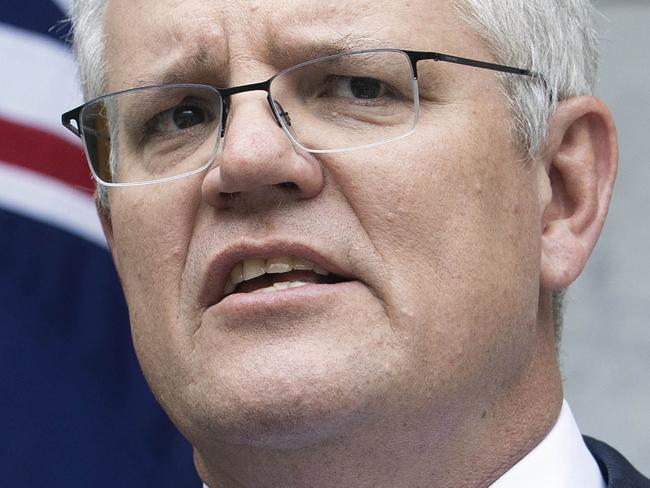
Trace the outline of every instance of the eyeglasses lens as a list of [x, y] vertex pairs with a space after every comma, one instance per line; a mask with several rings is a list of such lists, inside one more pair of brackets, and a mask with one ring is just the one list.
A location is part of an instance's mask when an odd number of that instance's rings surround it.
[[149, 87], [106, 96], [87, 106], [80, 115], [87, 154], [96, 175], [105, 183], [138, 183], [170, 178], [192, 172], [209, 164], [216, 154], [221, 118], [221, 99], [219, 93], [210, 87], [191, 85], [174, 85], [158, 87]]
[[415, 124], [416, 110], [414, 78], [409, 58], [403, 53], [396, 51], [378, 51], [340, 55], [306, 63], [282, 72], [271, 82], [271, 92], [278, 118], [299, 145], [310, 151], [331, 151], [363, 147], [398, 138], [410, 132]]

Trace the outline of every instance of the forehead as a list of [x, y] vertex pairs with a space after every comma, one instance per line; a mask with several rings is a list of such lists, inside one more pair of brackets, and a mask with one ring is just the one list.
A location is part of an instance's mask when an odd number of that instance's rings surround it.
[[286, 0], [280, 1], [258, 0], [109, 0], [105, 22], [110, 88], [117, 89], [172, 80], [161, 80], [159, 74], [168, 71], [171, 64], [182, 71], [196, 65], [202, 65], [223, 73], [224, 64], [233, 69], [239, 64], [258, 62], [277, 69], [325, 54], [364, 48], [387, 47], [446, 52], [462, 56], [487, 58], [489, 54], [481, 42], [460, 19], [451, 0], [415, 0], [399, 2], [392, 0]]

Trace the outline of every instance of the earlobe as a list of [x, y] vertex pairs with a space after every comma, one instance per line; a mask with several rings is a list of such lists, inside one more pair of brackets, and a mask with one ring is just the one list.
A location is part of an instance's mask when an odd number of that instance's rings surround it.
[[550, 185], [551, 197], [543, 209], [542, 224], [541, 287], [547, 290], [558, 290], [568, 287], [580, 274], [595, 245], [604, 224], [610, 201], [618, 163], [618, 152], [616, 130], [610, 113], [603, 102], [593, 97], [576, 97], [561, 103], [551, 118], [545, 154], [546, 184]]

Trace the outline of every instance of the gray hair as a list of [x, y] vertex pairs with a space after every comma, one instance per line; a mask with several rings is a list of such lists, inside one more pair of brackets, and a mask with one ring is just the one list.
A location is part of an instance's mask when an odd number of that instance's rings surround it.
[[513, 116], [511, 123], [513, 134], [522, 145], [531, 160], [539, 151], [545, 142], [549, 118], [559, 101], [573, 97], [592, 94], [595, 89], [599, 61], [598, 46], [598, 37], [595, 27], [595, 9], [590, 0], [455, 0], [456, 7], [463, 19], [468, 22], [491, 49], [499, 63], [526, 68], [543, 75], [547, 85], [531, 83], [527, 78], [512, 76], [503, 77], [504, 94]]
[[85, 100], [89, 100], [100, 96], [104, 94], [106, 83], [106, 65], [104, 53], [105, 47], [105, 40], [103, 26], [104, 13], [108, 0], [72, 0], [70, 12], [73, 31], [73, 46], [79, 66], [80, 81]]
[[[598, 65], [598, 38], [595, 27], [595, 9], [590, 0], [455, 0], [454, 4], [462, 19], [468, 23], [490, 48], [499, 63], [526, 68], [542, 74], [546, 81], [546, 86], [518, 76], [501, 76], [503, 92], [512, 116], [510, 123], [513, 136], [526, 155], [525, 159], [530, 160], [539, 152], [545, 142], [549, 119], [559, 101], [576, 96], [592, 94], [595, 88]], [[105, 43], [102, 25], [104, 11], [108, 0], [73, 0], [71, 14], [74, 36], [74, 47], [80, 67], [80, 77], [85, 98], [90, 99], [102, 95], [106, 85]], [[556, 338], [559, 342], [562, 327], [564, 289], [553, 293], [553, 310]], [[98, 187], [98, 202], [107, 208], [108, 203], [105, 188]]]

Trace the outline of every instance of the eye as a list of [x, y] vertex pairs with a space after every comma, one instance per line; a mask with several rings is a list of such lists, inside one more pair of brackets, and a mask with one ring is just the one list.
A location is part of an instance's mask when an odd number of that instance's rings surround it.
[[213, 121], [215, 117], [212, 111], [200, 102], [186, 101], [169, 109], [159, 113], [147, 122], [145, 133], [150, 136], [161, 135], [165, 135], [169, 136], [180, 132], [189, 130], [198, 126], [203, 126]]
[[201, 109], [197, 107], [189, 105], [180, 105], [182, 106], [175, 107], [171, 115], [174, 126], [178, 129], [186, 129], [204, 122], [207, 118], [205, 112]]
[[324, 91], [330, 96], [363, 100], [374, 100], [391, 94], [391, 90], [388, 84], [373, 78], [361, 77], [331, 76], [326, 79], [327, 90]]

